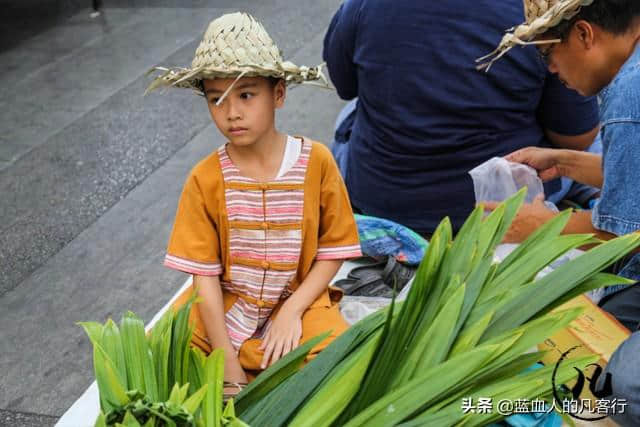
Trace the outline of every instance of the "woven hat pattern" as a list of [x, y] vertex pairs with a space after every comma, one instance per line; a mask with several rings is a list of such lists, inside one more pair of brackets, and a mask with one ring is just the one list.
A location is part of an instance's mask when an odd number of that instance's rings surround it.
[[541, 44], [555, 42], [559, 40], [541, 41], [531, 41], [537, 36], [543, 34], [560, 23], [564, 20], [569, 20], [579, 13], [581, 8], [592, 4], [596, 0], [524, 0], [524, 6], [526, 23], [520, 25], [507, 31], [496, 50], [476, 61], [481, 63], [477, 68], [488, 70], [492, 64], [503, 56], [511, 49], [517, 45]]
[[537, 18], [542, 16], [554, 5], [559, 1], [557, 0], [524, 0], [525, 16], [527, 23], [531, 24]]
[[168, 86], [193, 89], [200, 92], [202, 79], [219, 78], [229, 78], [242, 76], [251, 77], [259, 76], [281, 78], [288, 84], [313, 83], [328, 87], [328, 83], [321, 70], [321, 66], [313, 67], [298, 66], [288, 61], [283, 60], [281, 52], [261, 24], [249, 14], [238, 12], [221, 16], [210, 23], [196, 51], [190, 68], [174, 68], [154, 67], [151, 72], [159, 71], [163, 72], [151, 84], [147, 90], [149, 92], [159, 87]]
[[218, 69], [241, 67], [250, 64], [256, 64], [269, 65], [275, 69], [276, 64], [283, 62], [280, 52], [261, 24], [247, 14], [226, 15], [212, 22], [208, 28], [201, 43], [196, 50], [192, 65], [192, 69], [209, 67]]

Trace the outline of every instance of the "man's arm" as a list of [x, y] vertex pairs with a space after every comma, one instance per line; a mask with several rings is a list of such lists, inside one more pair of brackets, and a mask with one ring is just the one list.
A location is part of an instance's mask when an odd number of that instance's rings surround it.
[[545, 133], [548, 139], [555, 147], [560, 148], [583, 151], [588, 149], [593, 142], [599, 131], [599, 126], [596, 127], [585, 133], [577, 135], [565, 135], [555, 132], [550, 129], [545, 129]]
[[547, 181], [561, 177], [568, 177], [578, 182], [598, 188], [602, 188], [603, 182], [602, 155], [580, 151], [555, 149], [534, 147], [528, 147], [512, 153], [505, 157], [508, 161], [524, 164], [536, 169], [540, 178], [544, 181]]
[[554, 147], [579, 150], [586, 150], [593, 142], [599, 129], [600, 118], [598, 105], [595, 97], [583, 97], [573, 90], [569, 89], [554, 75], [548, 72], [537, 111], [538, 120], [547, 138]]
[[573, 212], [569, 220], [562, 233], [563, 234], [588, 234], [593, 233], [598, 238], [602, 240], [610, 240], [616, 237], [615, 235], [595, 228], [592, 223], [592, 212], [588, 210], [579, 211]]
[[349, 100], [358, 96], [358, 80], [357, 69], [354, 59], [358, 17], [360, 12], [362, 0], [346, 0], [340, 7], [334, 16], [324, 37], [323, 59], [326, 63], [330, 78], [336, 89], [338, 94], [342, 99]]

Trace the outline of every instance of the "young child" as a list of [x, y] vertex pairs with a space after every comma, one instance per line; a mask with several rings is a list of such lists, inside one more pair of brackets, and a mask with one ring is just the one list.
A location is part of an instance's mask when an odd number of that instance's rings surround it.
[[[246, 13], [232, 13], [211, 22], [195, 55], [191, 69], [166, 70], [150, 87], [171, 86], [194, 89], [204, 95], [213, 121], [228, 142], [196, 165], [187, 178], [179, 204], [165, 260], [166, 266], [192, 274], [201, 299], [192, 312], [195, 328], [193, 343], [208, 353], [214, 348], [225, 349], [225, 381], [240, 384], [295, 348], [302, 342], [331, 329], [331, 336], [311, 351], [313, 356], [347, 328], [337, 304], [341, 294], [327, 287], [344, 260], [361, 255], [356, 225], [345, 187], [331, 154], [325, 146], [306, 138], [288, 136], [274, 128], [275, 110], [283, 106], [287, 84], [326, 81], [319, 68], [298, 67], [282, 60], [280, 52], [261, 25]], [[183, 304], [190, 296], [186, 292], [176, 304]]]

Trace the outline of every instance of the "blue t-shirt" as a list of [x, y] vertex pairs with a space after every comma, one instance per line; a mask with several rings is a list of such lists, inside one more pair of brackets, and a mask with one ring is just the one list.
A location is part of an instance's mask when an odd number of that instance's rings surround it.
[[524, 21], [522, 0], [448, 0], [444, 2], [404, 0], [347, 0], [336, 13], [325, 36], [324, 55], [331, 79], [342, 99], [359, 98], [348, 146], [348, 164], [345, 179], [353, 204], [365, 214], [387, 218], [424, 233], [431, 233], [443, 217], [450, 216], [455, 229], [460, 226], [474, 206], [473, 185], [467, 171], [492, 157], [505, 155], [519, 148], [546, 144], [543, 127], [564, 135], [578, 135], [593, 129], [598, 124], [598, 109], [594, 99], [586, 99], [567, 89], [549, 74], [532, 46], [514, 49], [486, 73], [477, 71], [475, 59], [486, 54], [495, 48], [507, 27]]

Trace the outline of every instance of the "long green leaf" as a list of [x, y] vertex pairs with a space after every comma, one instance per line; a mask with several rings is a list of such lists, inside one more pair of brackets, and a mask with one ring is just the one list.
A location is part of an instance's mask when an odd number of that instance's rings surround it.
[[178, 407], [182, 405], [182, 404], [186, 398], [188, 391], [188, 387], [189, 387], [188, 383], [183, 385], [176, 383], [173, 387], [168, 400], [168, 403], [172, 404]]
[[493, 311], [489, 311], [479, 321], [472, 324], [469, 328], [458, 335], [454, 344], [450, 352], [449, 357], [452, 357], [465, 352], [475, 347], [488, 326], [495, 313]]
[[[386, 379], [381, 380], [378, 386], [386, 390], [390, 385], [388, 381], [397, 382], [397, 378], [409, 378], [413, 372], [413, 367], [405, 359], [410, 356], [407, 351], [398, 352], [398, 349], [406, 349], [415, 338], [416, 334], [427, 329], [430, 322], [431, 311], [424, 308], [425, 302], [431, 301], [434, 313], [437, 308], [439, 299], [440, 288], [438, 280], [451, 241], [451, 224], [446, 217], [435, 231], [426, 254], [417, 271], [409, 294], [403, 305], [394, 328], [395, 333], [391, 334], [389, 344], [385, 344], [389, 349], [388, 355], [375, 362], [387, 368]], [[396, 360], [395, 370], [383, 360], [392, 357], [397, 358], [400, 354], [400, 360]]]
[[507, 199], [503, 202], [504, 208], [504, 212], [501, 223], [497, 230], [489, 247], [493, 248], [501, 242], [509, 229], [513, 220], [517, 214], [526, 196], [527, 191], [526, 187], [520, 190], [515, 194]]
[[565, 235], [546, 240], [544, 243], [531, 248], [528, 253], [513, 261], [510, 267], [503, 269], [495, 277], [484, 289], [479, 299], [482, 302], [500, 293], [504, 290], [510, 287], [517, 287], [534, 279], [537, 273], [543, 269], [560, 256], [570, 250], [581, 246], [589, 242], [594, 235], [588, 234], [581, 235]]
[[224, 379], [224, 349], [215, 349], [207, 358], [205, 364], [206, 381], [208, 382], [207, 391], [202, 403], [202, 410], [205, 427], [220, 427], [222, 416], [223, 383]]
[[319, 336], [312, 338], [279, 360], [263, 372], [240, 393], [238, 395], [235, 400], [235, 408], [240, 413], [256, 401], [262, 398], [288, 377], [299, 371], [301, 365], [308, 354], [314, 347], [326, 339], [330, 335], [330, 331]]
[[205, 368], [206, 358], [200, 349], [196, 347], [192, 347], [190, 354], [189, 382], [190, 386], [190, 392], [191, 394], [198, 390], [204, 385], [206, 385]]
[[172, 383], [170, 385], [169, 362], [172, 328], [173, 320], [175, 315], [173, 310], [168, 310], [153, 327], [149, 335], [149, 345], [153, 356], [154, 366], [158, 388], [158, 397], [159, 401], [167, 401]]
[[617, 275], [606, 273], [598, 273], [583, 282], [579, 285], [556, 300], [551, 304], [543, 309], [538, 315], [542, 315], [547, 313], [556, 307], [577, 297], [593, 290], [616, 285], [630, 285], [635, 283], [636, 281], [624, 278]]
[[171, 341], [168, 372], [169, 372], [168, 384], [171, 385], [175, 383], [183, 384], [188, 382], [189, 353], [188, 348], [192, 338], [193, 328], [189, 323], [189, 317], [192, 307], [197, 295], [197, 290], [195, 290], [191, 299], [180, 308], [175, 315], [172, 326]]
[[101, 409], [107, 413], [111, 410], [119, 407], [129, 402], [124, 385], [120, 382], [120, 378], [115, 365], [100, 345], [94, 343], [94, 366], [96, 379], [100, 393]]
[[492, 257], [495, 247], [489, 246], [494, 242], [494, 238], [503, 220], [505, 209], [505, 204], [501, 204], [485, 218], [478, 233], [478, 244], [476, 258], [478, 260], [488, 256]]
[[512, 264], [523, 256], [527, 255], [532, 247], [538, 246], [548, 240], [560, 235], [560, 234], [568, 222], [572, 212], [570, 209], [563, 211], [534, 231], [525, 241], [520, 244], [501, 262], [496, 274], [500, 274], [505, 270], [511, 267]]
[[319, 389], [295, 416], [288, 426], [293, 427], [312, 426], [316, 427], [328, 427], [333, 423], [347, 406], [359, 388], [377, 344], [375, 340], [370, 340], [361, 348], [352, 354], [335, 369], [327, 380], [323, 383]]
[[199, 389], [194, 393], [189, 396], [182, 404], [182, 406], [188, 413], [193, 414], [197, 411], [208, 390], [208, 384], [205, 384]]
[[[518, 399], [532, 400], [547, 395], [552, 392], [552, 381], [554, 366], [549, 366], [540, 369], [509, 378], [508, 377], [484, 386], [471, 393], [473, 398], [484, 397], [491, 397], [496, 402], [502, 400], [514, 401]], [[600, 357], [597, 356], [586, 356], [581, 358], [569, 359], [556, 371], [556, 384], [566, 383], [577, 376], [577, 368], [582, 370], [591, 363], [595, 363]], [[476, 426], [482, 426], [492, 422], [498, 421], [506, 416], [495, 412], [488, 414], [479, 414], [467, 415], [468, 421], [465, 425]]]
[[640, 235], [633, 234], [616, 238], [588, 251], [584, 254], [562, 265], [550, 273], [531, 284], [520, 288], [514, 295], [498, 307], [494, 320], [485, 333], [483, 339], [491, 338], [512, 327], [520, 325], [559, 299], [568, 292], [640, 245]]
[[144, 324], [134, 313], [128, 312], [122, 318], [120, 330], [126, 364], [127, 380], [130, 388], [138, 390], [146, 394], [154, 401], [158, 401], [158, 388], [152, 354], [149, 348], [145, 333]]
[[[383, 389], [376, 389], [376, 387], [384, 387], [390, 385], [389, 383], [392, 379], [392, 375], [391, 371], [386, 363], [392, 355], [393, 350], [398, 344], [397, 334], [392, 334], [393, 315], [395, 298], [393, 298], [390, 306], [390, 310], [380, 336], [376, 341], [375, 350], [371, 359], [363, 369], [364, 379], [361, 379], [362, 385], [360, 388], [355, 390], [356, 394], [347, 404], [347, 406], [339, 421], [341, 423], [350, 418], [368, 405], [368, 402], [375, 400], [384, 393]], [[381, 371], [385, 368], [379, 377], [373, 374], [374, 372]], [[405, 313], [406, 306], [401, 309], [400, 316]]]
[[413, 371], [410, 376], [402, 377], [397, 377], [391, 388], [396, 388], [419, 375], [426, 370], [441, 362], [447, 354], [454, 338], [455, 328], [463, 303], [466, 288], [464, 284], [460, 285], [459, 276], [454, 276], [457, 278], [452, 283], [457, 283], [457, 290], [447, 302], [436, 317], [434, 321], [428, 329], [418, 336], [412, 345], [410, 350], [410, 355], [406, 363], [413, 367]]
[[349, 421], [345, 426], [350, 427], [362, 426], [381, 427], [397, 424], [431, 403], [440, 396], [444, 395], [456, 386], [462, 380], [495, 356], [496, 352], [504, 351], [501, 345], [487, 347], [473, 350], [463, 357], [453, 358], [426, 371], [403, 386], [387, 393]]
[[101, 342], [104, 349], [107, 354], [113, 361], [119, 375], [122, 383], [125, 389], [128, 389], [125, 358], [122, 346], [122, 342], [119, 330], [116, 324], [110, 319], [105, 324], [103, 329]]
[[94, 372], [99, 392], [101, 410], [105, 413], [109, 413], [113, 409], [126, 404], [129, 400], [126, 394], [126, 386], [119, 374], [115, 364], [109, 357], [102, 347], [100, 342], [102, 335], [103, 326], [95, 322], [78, 322], [78, 325], [84, 329], [93, 345], [93, 358]]
[[264, 397], [239, 414], [242, 419], [251, 425], [267, 425], [276, 427], [285, 425], [295, 412], [330, 374], [349, 354], [363, 346], [365, 342], [372, 340], [375, 333], [380, 330], [385, 321], [388, 311], [384, 309], [372, 314], [358, 322], [337, 338], [296, 374], [288, 378]]

